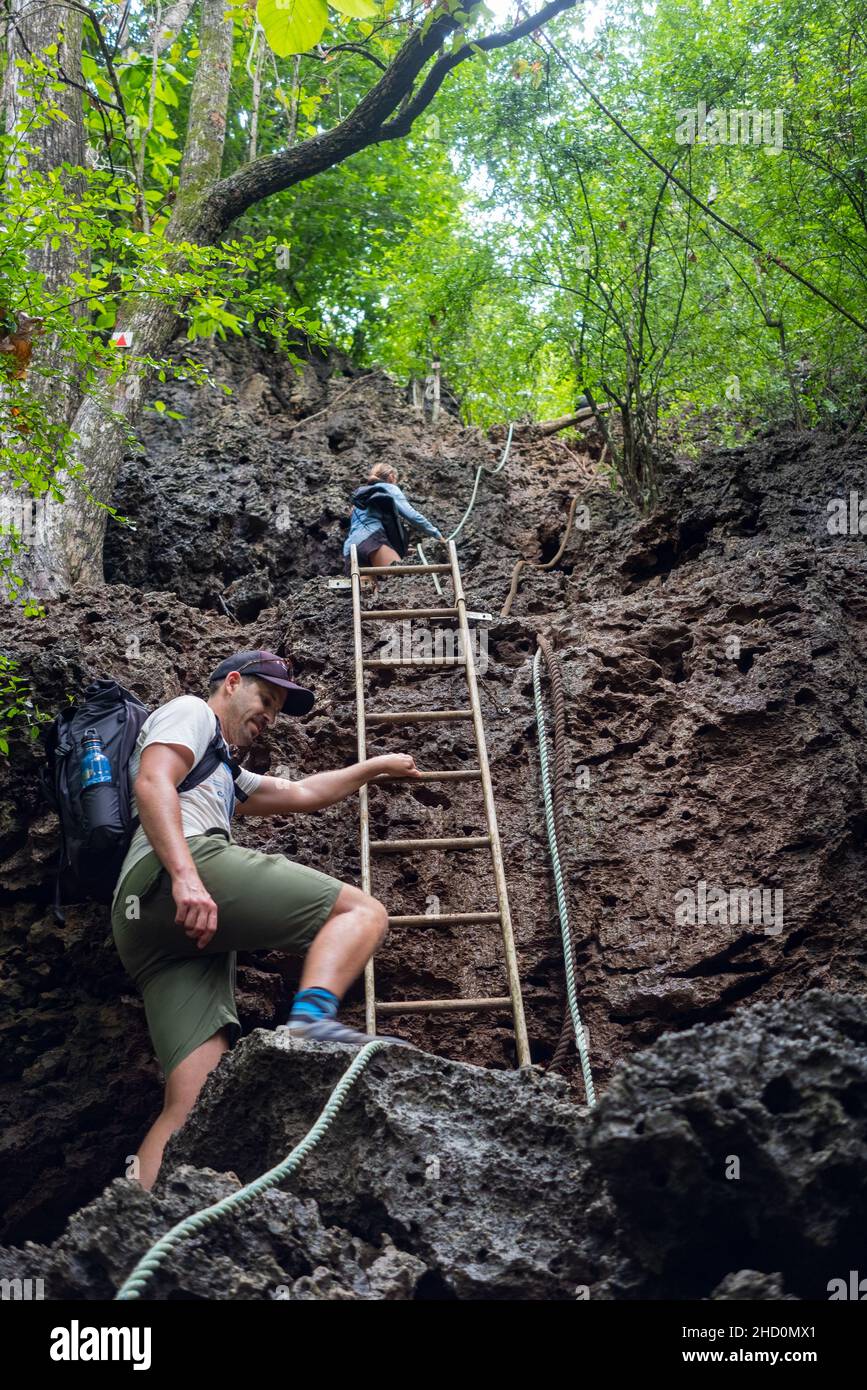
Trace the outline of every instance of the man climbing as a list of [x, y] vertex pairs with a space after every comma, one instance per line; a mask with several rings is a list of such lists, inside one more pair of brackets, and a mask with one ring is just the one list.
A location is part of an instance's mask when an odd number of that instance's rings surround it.
[[[286, 1029], [291, 1036], [363, 1045], [369, 1037], [336, 1021], [340, 1000], [386, 935], [387, 912], [380, 900], [310, 867], [237, 845], [231, 838], [230, 821], [234, 812], [248, 817], [314, 812], [348, 797], [379, 774], [419, 775], [411, 755], [378, 756], [344, 769], [317, 773], [296, 782], [255, 774], [229, 763], [229, 747], [246, 750], [282, 714], [307, 714], [315, 695], [292, 681], [288, 662], [268, 651], [234, 653], [211, 673], [208, 700], [185, 694], [159, 707], [143, 722], [129, 766], [133, 811], [140, 819], [119, 875], [112, 904], [112, 932], [123, 964], [142, 992], [148, 1027], [165, 1079], [164, 1107], [139, 1148], [140, 1181], [147, 1190], [154, 1184], [168, 1137], [185, 1121], [209, 1073], [241, 1034], [234, 993], [237, 950], [278, 950], [307, 955]], [[194, 788], [180, 792], [175, 789], [201, 759], [218, 728], [226, 742], [226, 760]]]

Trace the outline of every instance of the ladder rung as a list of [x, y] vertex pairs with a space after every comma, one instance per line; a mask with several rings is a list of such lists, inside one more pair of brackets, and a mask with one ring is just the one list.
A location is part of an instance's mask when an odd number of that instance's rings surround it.
[[405, 1001], [394, 1003], [385, 1003], [377, 1002], [376, 1007], [377, 1013], [394, 1014], [407, 1013], [470, 1011], [492, 1009], [511, 1008], [512, 1000], [506, 996], [475, 999], [456, 999]]
[[382, 775], [372, 779], [367, 784], [368, 788], [381, 783], [402, 782], [464, 781], [473, 780], [480, 780], [482, 774], [478, 768], [472, 769], [446, 770], [422, 772], [418, 774]]
[[362, 660], [362, 666], [367, 669], [379, 669], [416, 666], [433, 668], [440, 667], [465, 667], [465, 659], [455, 657], [443, 658], [437, 657], [411, 657], [407, 658], [366, 658]]
[[394, 853], [449, 849], [472, 850], [490, 847], [490, 835], [475, 837], [463, 837], [370, 841], [370, 852], [385, 853]]
[[444, 607], [440, 608], [397, 609], [391, 610], [362, 610], [360, 614], [362, 621], [401, 619], [406, 618], [454, 618], [458, 617], [458, 607]]
[[473, 718], [472, 709], [460, 710], [404, 711], [396, 710], [365, 714], [365, 722], [370, 723], [378, 723], [385, 722], [410, 724], [426, 722], [450, 722]]
[[435, 564], [419, 564], [359, 567], [359, 575], [366, 575], [380, 577], [387, 575], [396, 575], [423, 573], [451, 573], [451, 566], [447, 563], [439, 563]]
[[421, 926], [433, 923], [448, 925], [479, 924], [486, 923], [496, 924], [501, 922], [501, 916], [499, 912], [468, 912], [470, 913], [405, 915], [389, 916], [388, 921], [390, 926]]

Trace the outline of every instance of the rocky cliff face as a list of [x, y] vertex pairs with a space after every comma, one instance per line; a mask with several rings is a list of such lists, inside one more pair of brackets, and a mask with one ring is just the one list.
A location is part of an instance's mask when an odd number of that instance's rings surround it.
[[[863, 536], [828, 531], [828, 502], [867, 490], [863, 444], [815, 436], [781, 437], [667, 466], [654, 512], [639, 517], [591, 463], [559, 441], [517, 433], [506, 468], [484, 479], [458, 546], [469, 607], [499, 615], [517, 557], [546, 561], [557, 552], [572, 495], [586, 507], [556, 568], [525, 572], [510, 617], [483, 626], [476, 657], [534, 1062], [552, 1057], [563, 1011], [562, 956], [541, 801], [530, 670], [538, 633], [547, 634], [562, 659], [567, 697], [566, 886], [578, 939], [577, 975], [602, 1116], [615, 1113], [615, 1066], [639, 1051], [664, 1084], [704, 1046], [705, 1024], [742, 1025], [752, 1004], [768, 1005], [782, 1035], [806, 991], [849, 992], [853, 1018], [864, 990], [865, 682], [867, 579]], [[230, 651], [261, 645], [291, 656], [318, 703], [304, 720], [285, 720], [251, 751], [247, 766], [297, 777], [356, 759], [350, 596], [326, 584], [339, 570], [350, 494], [376, 459], [394, 463], [413, 503], [447, 532], [462, 518], [478, 465], [495, 466], [504, 442], [444, 418], [433, 432], [382, 374], [343, 374], [320, 362], [296, 372], [250, 343], [199, 351], [217, 386], [202, 393], [175, 383], [159, 393], [185, 420], [150, 417], [141, 430], [144, 456], [127, 461], [114, 503], [138, 529], [112, 528], [106, 547], [107, 586], [53, 602], [44, 623], [0, 616], [0, 641], [30, 673], [37, 703], [53, 711], [96, 676], [113, 675], [152, 707], [182, 692], [202, 693], [206, 674]], [[72, 907], [60, 929], [49, 911], [56, 825], [37, 797], [38, 749], [18, 745], [0, 772], [0, 924], [2, 928], [5, 1239], [52, 1241], [69, 1215], [120, 1174], [158, 1106], [161, 1092], [139, 998], [116, 958], [105, 908]], [[501, 950], [489, 927], [395, 929], [376, 960], [381, 999], [472, 996], [504, 993]], [[507, 1014], [394, 1019], [393, 1027], [427, 1053], [503, 1073], [496, 1077], [435, 1062], [376, 1060], [376, 1068], [417, 1066], [419, 1096], [434, 1076], [447, 1094], [467, 1074], [510, 1109], [514, 1047]], [[493, 878], [478, 854], [377, 858], [373, 889], [393, 913], [494, 909]], [[351, 800], [313, 817], [236, 823], [237, 841], [359, 881], [357, 806]], [[480, 790], [471, 783], [371, 790], [375, 838], [477, 834], [484, 828]], [[244, 1029], [271, 1028], [286, 1016], [298, 962], [262, 953], [239, 958], [239, 1002]], [[448, 1287], [460, 1297], [516, 1287], [505, 1264], [476, 1277], [427, 1254], [425, 1239], [402, 1244], [396, 1288]], [[372, 729], [369, 752], [412, 751], [420, 767], [461, 767], [475, 756], [466, 728]], [[368, 709], [452, 706], [466, 694], [446, 672], [369, 674]], [[657, 1271], [655, 1288], [687, 1288], [695, 1264], [672, 1201], [654, 1241], [687, 1280]], [[345, 1256], [347, 1297], [380, 1287], [374, 1243]], [[361, 1240], [393, 1231], [310, 1210], [306, 1228], [329, 1250], [329, 1221]], [[368, 654], [397, 654], [424, 639], [413, 629], [385, 625], [368, 631]], [[439, 603], [430, 580], [391, 578], [379, 589], [411, 607]], [[779, 1272], [788, 1258], [782, 1237], [778, 1262], [714, 1259], [701, 1287], [742, 1268]], [[573, 1056], [566, 1080], [543, 1092], [567, 1108], [585, 1098]], [[589, 1280], [614, 1291], [650, 1286], [599, 1267]], [[198, 1204], [204, 1178], [192, 1175], [172, 1211]], [[627, 1185], [598, 1199], [632, 1211]], [[221, 1063], [220, 1074], [241, 1075], [240, 1054]], [[214, 1166], [191, 1149], [186, 1166]], [[356, 990], [346, 1016], [361, 1019]], [[171, 1212], [154, 1209], [155, 1230]]]
[[[811, 991], [800, 1002], [749, 1007], [731, 1022], [672, 1035], [617, 1067], [606, 1095], [592, 1113], [570, 1102], [565, 1081], [528, 1072], [495, 1072], [396, 1047], [373, 1057], [318, 1147], [291, 1177], [177, 1244], [144, 1284], [142, 1297], [161, 1299], [558, 1299], [828, 1298], [828, 1283], [858, 1266], [867, 1201], [863, 1176], [867, 1150], [867, 1019], [862, 998]], [[189, 1122], [171, 1142], [154, 1192], [120, 1177], [75, 1217], [55, 1245], [0, 1249], [0, 1278], [42, 1279], [48, 1299], [111, 1299], [149, 1247], [183, 1218], [229, 1196], [282, 1161], [308, 1130], [351, 1059], [352, 1048], [290, 1041], [285, 1034], [255, 1030], [214, 1071]]]

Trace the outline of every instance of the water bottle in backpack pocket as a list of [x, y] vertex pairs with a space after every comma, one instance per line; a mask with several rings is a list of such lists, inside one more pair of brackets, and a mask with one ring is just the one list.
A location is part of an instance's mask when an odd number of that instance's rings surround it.
[[120, 813], [119, 788], [113, 776], [111, 763], [105, 752], [103, 741], [96, 729], [85, 730], [83, 752], [80, 762], [80, 801], [88, 848], [94, 854], [115, 852], [126, 839], [123, 820]]
[[88, 685], [82, 701], [61, 711], [42, 734], [47, 760], [40, 784], [47, 800], [60, 817], [60, 841], [54, 909], [57, 920], [63, 922], [62, 903], [88, 901], [109, 902], [134, 829], [128, 768], [139, 730], [151, 711], [135, 696], [111, 679], [99, 679]]

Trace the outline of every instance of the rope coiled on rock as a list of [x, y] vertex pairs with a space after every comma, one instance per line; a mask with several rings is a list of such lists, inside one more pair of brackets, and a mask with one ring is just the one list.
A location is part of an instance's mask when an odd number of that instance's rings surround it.
[[[575, 944], [570, 926], [558, 844], [563, 832], [564, 770], [565, 742], [565, 705], [561, 669], [546, 638], [539, 633], [533, 665], [533, 684], [538, 736], [541, 775], [548, 841], [550, 850], [561, 929], [566, 979], [567, 1007], [563, 1026], [551, 1066], [563, 1061], [570, 1024], [579, 1056], [588, 1106], [594, 1107], [596, 1101], [586, 1037], [577, 1002], [575, 955]], [[540, 669], [543, 656], [552, 679], [552, 697], [555, 715], [555, 747], [554, 751], [555, 783], [553, 794], [549, 778], [547, 739], [541, 689]]]
[[501, 618], [508, 616], [517, 591], [519, 576], [523, 567], [531, 567], [543, 570], [553, 568], [561, 558], [570, 537], [575, 513], [578, 503], [577, 494], [571, 501], [565, 532], [560, 547], [552, 559], [544, 563], [531, 561], [524, 559], [517, 561], [513, 570], [512, 578], [509, 593], [500, 614]]
[[392, 1044], [375, 1039], [362, 1048], [332, 1091], [319, 1117], [305, 1136], [280, 1163], [235, 1193], [183, 1219], [155, 1243], [138, 1262], [115, 1296], [115, 1301], [139, 1299], [146, 1284], [177, 1244], [183, 1239], [217, 1221], [228, 1211], [249, 1204], [263, 1192], [294, 1172], [327, 1132], [353, 1086], [376, 1052]]

